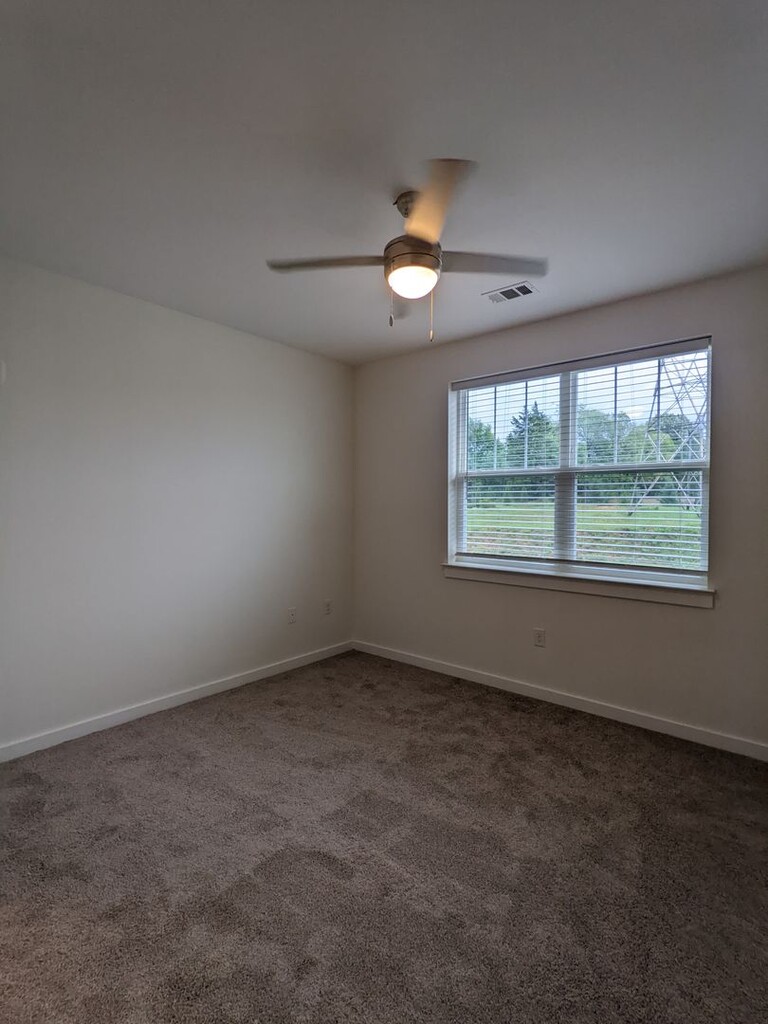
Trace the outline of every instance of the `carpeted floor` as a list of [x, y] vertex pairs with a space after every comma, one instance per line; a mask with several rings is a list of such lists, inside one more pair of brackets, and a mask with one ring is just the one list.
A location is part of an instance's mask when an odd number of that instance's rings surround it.
[[0, 897], [0, 1019], [11, 1024], [261, 1024], [285, 1022], [605, 1024], [757, 1024], [768, 1019], [768, 765], [360, 654], [349, 654], [29, 756], [2, 767], [3, 826]]

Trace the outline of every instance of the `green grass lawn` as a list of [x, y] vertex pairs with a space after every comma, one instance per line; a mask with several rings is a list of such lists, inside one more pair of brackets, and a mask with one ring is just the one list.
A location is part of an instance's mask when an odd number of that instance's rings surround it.
[[[578, 504], [577, 509], [577, 558], [595, 561], [612, 561], [686, 568], [699, 568], [701, 517], [679, 505], [649, 504], [637, 509], [630, 515], [626, 506], [612, 505]], [[551, 557], [554, 526], [554, 502], [514, 502], [472, 506], [467, 510], [467, 546], [470, 551], [492, 554], [506, 554], [533, 557]], [[611, 549], [618, 549], [621, 555], [611, 557]]]

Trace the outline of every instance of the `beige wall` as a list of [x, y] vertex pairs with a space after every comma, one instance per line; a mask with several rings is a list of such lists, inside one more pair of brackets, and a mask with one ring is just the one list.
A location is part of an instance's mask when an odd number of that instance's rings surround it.
[[[3, 261], [0, 265], [0, 356], [7, 369], [0, 402], [0, 746], [37, 734], [349, 639], [351, 621], [352, 371], [340, 364], [59, 276]], [[332, 616], [321, 614], [325, 597], [335, 602]], [[298, 608], [298, 623], [288, 625], [287, 607]]]
[[[363, 642], [758, 741], [768, 742], [768, 397], [768, 270], [752, 271], [364, 366], [355, 372], [355, 521], [352, 516], [352, 370], [336, 363], [50, 273], [0, 260], [0, 355], [7, 377], [0, 391], [0, 754], [24, 738], [356, 638]], [[708, 332], [714, 336], [711, 573], [719, 594], [714, 611], [444, 579], [441, 568], [446, 546], [446, 413], [450, 380]], [[533, 648], [532, 628], [547, 628], [548, 648]], [[356, 622], [352, 622], [352, 540], [354, 524]], [[334, 615], [321, 614], [325, 597], [334, 600]], [[287, 607], [297, 606], [298, 622], [288, 625]]]
[[[768, 271], [763, 268], [713, 280], [363, 366], [356, 371], [356, 640], [506, 677], [756, 741], [768, 742]], [[446, 425], [448, 385], [452, 380], [703, 334], [713, 334], [713, 398], [711, 504], [711, 576], [718, 593], [714, 610], [663, 605], [442, 578], [446, 546]], [[532, 628], [546, 627], [548, 647], [543, 650], [532, 647]]]

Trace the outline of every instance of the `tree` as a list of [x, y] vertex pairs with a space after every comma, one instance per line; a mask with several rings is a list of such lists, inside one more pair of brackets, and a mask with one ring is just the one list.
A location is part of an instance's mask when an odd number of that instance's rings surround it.
[[[559, 428], [550, 417], [539, 409], [538, 403], [534, 402], [533, 406], [512, 419], [510, 431], [506, 439], [503, 466], [507, 468], [522, 468], [529, 467], [533, 470], [543, 467], [557, 465], [559, 461]], [[553, 483], [551, 478], [530, 476], [532, 477], [517, 477], [507, 485], [510, 501], [553, 499]]]
[[615, 446], [620, 461], [624, 456], [623, 447], [632, 430], [632, 422], [629, 416], [623, 412], [619, 413], [615, 421], [612, 413], [582, 405], [578, 407], [577, 422], [577, 462], [581, 464], [614, 463]]
[[[470, 418], [467, 427], [467, 463], [469, 470], [493, 469], [495, 456], [500, 444], [491, 427], [482, 420]], [[492, 503], [499, 500], [499, 490], [498, 483], [494, 478], [474, 477], [469, 484], [467, 491], [467, 505], [472, 506]]]
[[559, 459], [559, 429], [550, 417], [539, 409], [538, 403], [534, 402], [531, 408], [523, 411], [511, 421], [512, 428], [506, 439], [506, 456], [504, 464], [505, 468], [518, 468], [529, 467], [533, 469], [548, 466], [558, 465]]
[[489, 469], [494, 468], [494, 456], [497, 440], [490, 426], [481, 420], [475, 419], [469, 419], [467, 431], [467, 465], [470, 470]]
[[704, 457], [705, 447], [705, 440], [699, 426], [682, 413], [665, 412], [659, 416], [659, 430], [673, 442], [673, 452], [668, 457], [678, 460], [689, 459], [699, 459]]

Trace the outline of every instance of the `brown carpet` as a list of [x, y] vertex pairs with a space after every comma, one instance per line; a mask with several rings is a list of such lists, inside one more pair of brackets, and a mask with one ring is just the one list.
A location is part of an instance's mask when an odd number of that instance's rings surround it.
[[1, 767], [3, 810], [0, 923], [0, 1017], [15, 1024], [256, 1024], [260, 1022], [449, 1022], [752, 1024], [768, 1019], [768, 765], [360, 654], [350, 654], [38, 753]]

